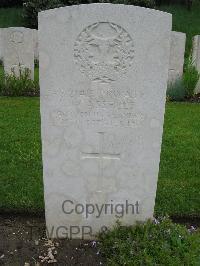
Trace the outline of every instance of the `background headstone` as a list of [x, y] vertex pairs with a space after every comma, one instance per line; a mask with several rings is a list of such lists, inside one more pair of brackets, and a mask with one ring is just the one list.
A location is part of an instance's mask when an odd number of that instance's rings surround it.
[[[193, 49], [192, 60], [194, 65], [200, 74], [200, 35], [196, 35], [195, 37], [194, 35], [193, 42]], [[200, 93], [200, 80], [199, 80], [196, 87], [195, 92], [196, 93]]]
[[2, 62], [3, 58], [3, 30], [5, 29], [1, 28], [0, 29], [0, 59]]
[[[168, 75], [171, 32], [171, 15], [163, 12], [133, 6], [104, 4], [90, 4], [60, 8], [39, 13], [39, 42], [41, 101], [41, 111], [45, 204], [46, 220], [48, 232], [54, 237], [92, 238], [92, 235], [85, 235], [85, 226], [94, 234], [106, 227], [113, 226], [118, 218], [125, 225], [129, 225], [138, 220], [143, 221], [153, 216], [159, 165], [163, 126], [167, 81]], [[97, 207], [101, 208], [105, 204], [111, 206], [98, 217]], [[95, 213], [88, 215], [83, 208], [86, 204], [90, 204], [90, 213], [95, 206]], [[122, 207], [127, 212], [119, 218]], [[66, 214], [73, 208], [72, 213]]]
[[39, 60], [39, 52], [38, 48], [39, 50], [38, 45], [38, 31], [34, 29], [33, 32], [34, 46], [34, 56], [35, 60]]
[[21, 68], [22, 72], [27, 67], [30, 71], [31, 78], [34, 79], [34, 57], [33, 34], [33, 30], [31, 29], [21, 27], [17, 27], [15, 28], [8, 28], [4, 31], [3, 32], [3, 47], [4, 63], [4, 67], [5, 73], [10, 74], [14, 71], [15, 75], [19, 77], [19, 71]]
[[173, 83], [182, 78], [184, 62], [185, 46], [186, 38], [186, 34], [184, 33], [172, 31], [171, 36], [171, 43], [170, 56], [169, 71], [168, 84]]

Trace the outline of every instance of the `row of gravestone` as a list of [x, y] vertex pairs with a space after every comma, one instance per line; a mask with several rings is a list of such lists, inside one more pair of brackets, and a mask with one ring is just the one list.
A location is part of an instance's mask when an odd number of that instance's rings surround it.
[[[10, 73], [12, 68], [17, 75], [19, 72], [19, 66], [29, 68], [32, 74], [33, 79], [34, 67], [34, 59], [39, 61], [38, 40], [38, 31], [33, 29], [21, 28], [8, 28], [6, 29], [0, 29], [0, 59], [5, 60], [4, 64], [6, 73]], [[171, 41], [170, 58], [168, 79], [168, 83], [172, 83], [182, 77], [183, 72], [184, 58], [185, 48], [186, 34], [179, 32], [175, 32], [173, 31], [171, 35]], [[198, 71], [200, 71], [200, 40], [199, 42], [200, 36], [198, 35], [194, 37], [193, 46], [193, 61]], [[199, 83], [195, 91], [200, 93], [200, 88]]]
[[[177, 80], [181, 78], [183, 73], [184, 60], [185, 48], [186, 35], [184, 33], [176, 32], [172, 32], [171, 44], [170, 57], [170, 62], [168, 78], [168, 83], [172, 83]], [[200, 73], [200, 35], [196, 35], [193, 39], [192, 59], [192, 63], [195, 67], [198, 72]], [[200, 93], [200, 79], [195, 89], [195, 93]]]
[[[39, 50], [40, 72], [40, 103], [42, 147], [44, 190], [46, 221], [48, 232], [51, 237], [92, 238], [101, 230], [112, 227], [118, 219], [122, 225], [130, 225], [138, 221], [144, 221], [153, 217], [157, 185], [162, 137], [168, 76], [169, 69], [172, 77], [182, 74], [185, 40], [185, 35], [180, 33], [174, 33], [171, 39], [172, 15], [167, 13], [139, 7], [125, 5], [99, 4], [91, 4], [66, 7], [45, 11], [39, 13]], [[25, 66], [33, 65], [34, 54], [33, 49], [32, 34], [29, 29], [20, 30], [10, 29], [4, 35], [4, 41], [7, 45], [4, 56], [4, 66], [16, 64], [16, 57]], [[31, 62], [26, 65], [25, 58], [26, 53], [31, 53]], [[169, 68], [170, 44], [172, 58], [174, 63]], [[199, 48], [195, 53], [199, 58]], [[19, 53], [15, 56], [16, 48]]]
[[[172, 32], [171, 44], [170, 57], [170, 63], [168, 80], [169, 84], [170, 82], [172, 83], [177, 80], [181, 78], [183, 73], [184, 58], [185, 50], [185, 46], [186, 36], [184, 33], [176, 32]], [[200, 35], [196, 35], [193, 39], [192, 59], [192, 63], [195, 67], [196, 69], [200, 74]], [[195, 89], [195, 93], [200, 93], [200, 79]]]

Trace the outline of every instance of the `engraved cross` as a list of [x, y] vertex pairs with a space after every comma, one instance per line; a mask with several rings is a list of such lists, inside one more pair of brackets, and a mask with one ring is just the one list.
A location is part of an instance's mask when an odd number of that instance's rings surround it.
[[82, 159], [98, 159], [99, 161], [99, 178], [102, 178], [104, 174], [103, 171], [103, 164], [104, 160], [120, 160], [120, 155], [119, 153], [113, 154], [115, 153], [108, 153], [104, 152], [104, 132], [98, 132], [99, 136], [99, 152], [93, 153], [86, 153], [82, 152]]

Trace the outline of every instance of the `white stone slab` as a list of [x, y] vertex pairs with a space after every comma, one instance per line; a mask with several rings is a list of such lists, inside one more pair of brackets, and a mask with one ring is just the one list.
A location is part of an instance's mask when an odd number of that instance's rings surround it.
[[7, 28], [4, 32], [3, 30], [3, 47], [4, 63], [4, 67], [5, 73], [10, 74], [14, 72], [16, 76], [19, 76], [20, 69], [23, 71], [26, 67], [30, 70], [32, 80], [34, 77], [34, 57], [33, 36], [33, 30], [31, 29], [20, 27], [13, 28], [15, 27], [11, 28]]
[[38, 44], [39, 46], [38, 41], [38, 32], [35, 28], [33, 31], [34, 46], [34, 56], [35, 60], [39, 60], [39, 51]]
[[172, 31], [171, 36], [171, 42], [170, 57], [169, 74], [168, 83], [173, 83], [178, 80], [182, 78], [184, 62], [185, 46], [186, 38], [186, 34], [184, 33]]
[[[196, 35], [193, 39], [193, 51], [192, 58], [194, 66], [195, 66], [199, 73], [200, 73], [200, 35]], [[199, 82], [197, 84], [195, 91], [195, 93], [200, 93], [200, 79]]]
[[[123, 206], [128, 211], [119, 220], [125, 225], [129, 225], [138, 220], [143, 221], [153, 216], [160, 157], [166, 92], [169, 64], [171, 25], [171, 15], [163, 12], [133, 6], [105, 4], [90, 4], [60, 8], [39, 13], [39, 36], [42, 134], [45, 201], [46, 220], [48, 231], [53, 237], [91, 238], [95, 237], [85, 233], [91, 229], [90, 234], [95, 235], [103, 226], [112, 227], [121, 214], [117, 214]], [[94, 205], [96, 210], [94, 214], [87, 215], [86, 210], [80, 214], [76, 214], [83, 211], [81, 206], [92, 204], [89, 209], [91, 213]], [[100, 217], [96, 208], [103, 207]], [[70, 214], [66, 214], [76, 207], [79, 209]], [[126, 202], [135, 206], [126, 206]], [[106, 209], [104, 204], [110, 204]], [[117, 208], [112, 210], [111, 205]]]
[[0, 28], [0, 60], [3, 60], [3, 30], [4, 29]]

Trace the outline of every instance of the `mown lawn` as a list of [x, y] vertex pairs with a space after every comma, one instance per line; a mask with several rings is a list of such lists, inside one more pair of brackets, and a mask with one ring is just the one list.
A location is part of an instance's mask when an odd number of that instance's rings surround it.
[[0, 209], [13, 209], [29, 211], [33, 211], [43, 208], [43, 196], [42, 173], [41, 151], [40, 134], [39, 98], [10, 98], [2, 97], [0, 100]]
[[200, 118], [200, 104], [180, 103], [168, 103], [167, 105], [165, 119], [163, 140], [161, 157], [160, 170], [156, 203], [156, 214], [162, 214], [166, 213], [174, 215], [193, 215], [200, 215]]
[[[11, 98], [1, 97], [0, 100], [0, 209], [8, 210], [19, 210], [31, 212], [44, 209], [43, 200], [42, 169], [41, 154], [40, 129], [39, 102], [39, 98]], [[156, 202], [156, 214], [185, 215], [200, 215], [200, 130], [200, 104], [174, 103], [168, 103], [166, 111], [164, 133], [158, 186], [158, 190]]]

